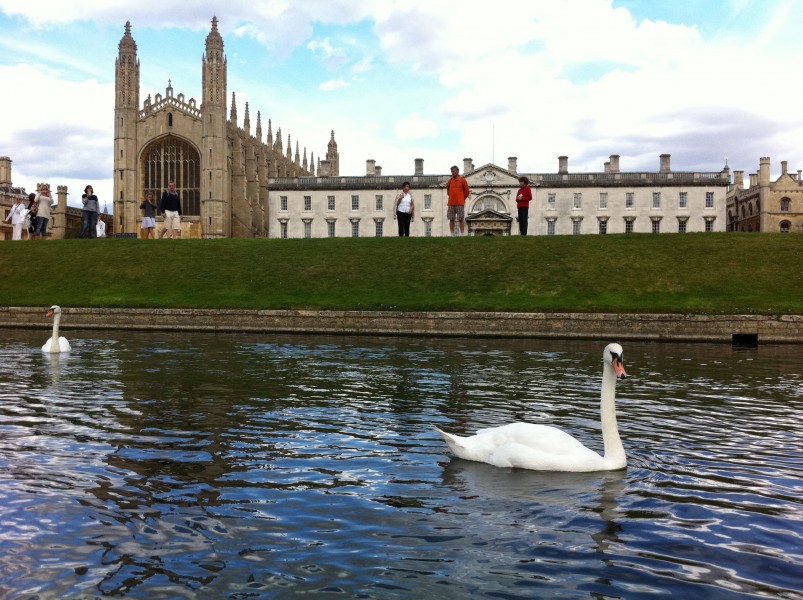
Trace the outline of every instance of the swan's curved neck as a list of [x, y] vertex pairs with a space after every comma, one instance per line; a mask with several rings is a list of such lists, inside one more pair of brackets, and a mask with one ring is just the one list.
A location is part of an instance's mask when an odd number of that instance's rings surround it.
[[53, 325], [53, 330], [52, 328], [53, 336], [54, 338], [58, 338], [59, 329], [60, 317], [60, 313], [56, 313], [54, 314]]
[[60, 313], [54, 313], [53, 326], [52, 330], [51, 343], [51, 349], [59, 349], [59, 340], [58, 342], [59, 335], [59, 331]]
[[601, 423], [604, 446], [604, 457], [605, 461], [620, 463], [624, 465], [626, 461], [625, 451], [619, 434], [615, 406], [616, 375], [611, 365], [606, 362], [604, 364], [600, 406], [601, 416]]

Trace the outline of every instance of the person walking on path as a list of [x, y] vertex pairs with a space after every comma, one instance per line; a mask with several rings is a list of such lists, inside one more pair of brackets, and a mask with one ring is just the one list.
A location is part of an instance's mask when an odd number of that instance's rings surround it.
[[455, 234], [455, 221], [459, 221], [460, 224], [459, 229], [460, 235], [464, 235], [465, 225], [465, 202], [471, 193], [466, 179], [459, 174], [459, 170], [457, 166], [451, 166], [451, 177], [447, 182], [447, 195], [448, 199], [447, 218], [450, 224], [450, 231], [453, 237]]
[[169, 230], [173, 239], [180, 237], [181, 231], [180, 217], [181, 215], [181, 205], [179, 195], [175, 188], [175, 183], [172, 179], [168, 185], [168, 190], [163, 191], [159, 206], [159, 212], [163, 215], [164, 221], [164, 228], [161, 235], [163, 236]]
[[398, 233], [399, 237], [409, 237], [410, 233], [410, 223], [413, 217], [414, 211], [414, 203], [413, 198], [410, 192], [410, 182], [404, 182], [402, 188], [402, 192], [397, 196], [395, 204], [395, 218], [398, 224]]
[[91, 185], [87, 185], [82, 196], [83, 211], [82, 212], [82, 223], [78, 238], [83, 238], [85, 233], [90, 238], [96, 237], [96, 228], [99, 209], [98, 200]]

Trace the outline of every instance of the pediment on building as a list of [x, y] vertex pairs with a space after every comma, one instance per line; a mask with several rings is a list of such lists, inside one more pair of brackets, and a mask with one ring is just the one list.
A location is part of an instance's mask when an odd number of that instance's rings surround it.
[[775, 182], [771, 184], [772, 189], [777, 192], [782, 192], [786, 191], [799, 192], [801, 188], [800, 183], [788, 173], [784, 173]]
[[465, 176], [471, 188], [482, 188], [502, 186], [505, 187], [519, 187], [518, 179], [519, 175], [491, 163], [487, 164], [468, 173]]
[[478, 221], [488, 222], [492, 221], [509, 223], [513, 220], [511, 216], [491, 209], [485, 209], [475, 214], [467, 215], [465, 219], [468, 222], [480, 222]]

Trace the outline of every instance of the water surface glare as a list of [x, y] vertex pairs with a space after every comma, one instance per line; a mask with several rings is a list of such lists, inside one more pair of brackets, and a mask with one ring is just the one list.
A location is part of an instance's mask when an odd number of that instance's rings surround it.
[[706, 344], [624, 343], [625, 364], [631, 378], [617, 386], [618, 425], [630, 460], [626, 471], [566, 475], [505, 469], [450, 458], [432, 425], [460, 434], [517, 420], [558, 425], [601, 452], [598, 412], [603, 343], [590, 341], [426, 339], [66, 331], [73, 352], [49, 357], [39, 352], [47, 332], [2, 331], [0, 353], [0, 598], [267, 598], [309, 594], [319, 597], [400, 598], [803, 598], [803, 346], [763, 346], [749, 350]]

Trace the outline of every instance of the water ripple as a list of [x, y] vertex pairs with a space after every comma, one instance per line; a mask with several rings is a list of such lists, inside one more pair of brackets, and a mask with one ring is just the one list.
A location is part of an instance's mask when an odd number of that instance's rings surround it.
[[450, 459], [432, 424], [467, 433], [516, 420], [559, 425], [597, 450], [602, 449], [598, 415], [601, 344], [589, 342], [450, 340], [126, 333], [115, 338], [71, 331], [72, 353], [62, 356], [42, 356], [36, 332], [8, 332], [0, 348], [0, 458], [0, 597], [84, 597], [110, 595], [138, 598], [270, 597], [297, 593], [372, 598], [558, 597], [562, 598], [679, 597], [741, 598], [764, 597], [803, 598], [803, 499], [803, 384], [801, 347], [765, 347], [746, 352], [716, 345], [626, 344], [626, 362], [631, 378], [618, 386], [619, 425], [630, 457], [628, 469], [610, 473], [568, 474], [527, 472]]

